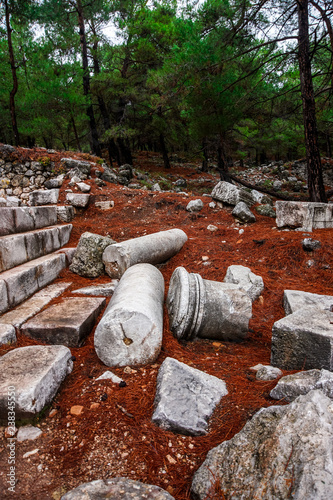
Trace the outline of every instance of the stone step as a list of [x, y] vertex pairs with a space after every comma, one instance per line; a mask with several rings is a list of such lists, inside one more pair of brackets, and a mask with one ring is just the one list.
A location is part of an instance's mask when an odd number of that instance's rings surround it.
[[71, 282], [62, 282], [58, 283], [54, 283], [41, 290], [12, 310], [0, 316], [0, 326], [9, 325], [18, 328], [29, 319], [41, 311], [50, 301], [59, 296], [71, 285]]
[[20, 233], [55, 225], [57, 224], [57, 206], [39, 206], [37, 207], [0, 207], [0, 218], [1, 222], [0, 227], [0, 236], [4, 236], [10, 234]]
[[53, 252], [57, 250], [68, 243], [73, 225], [69, 224], [68, 225], [54, 226], [42, 229], [35, 230], [17, 234], [13, 234], [0, 237], [0, 272], [8, 270], [27, 262]]
[[38, 314], [26, 323], [22, 325], [21, 332], [25, 335], [37, 340], [50, 344], [64, 345], [68, 347], [79, 347], [92, 330], [99, 314], [106, 302], [106, 298], [84, 298], [66, 298], [62, 302], [53, 305]]
[[66, 266], [66, 255], [63, 253], [53, 253], [48, 255], [38, 258], [9, 270], [5, 271], [0, 274], [0, 314], [3, 313], [19, 304], [36, 292], [52, 282]]
[[[73, 364], [70, 350], [64, 346], [28, 346], [15, 349], [0, 357], [0, 422], [8, 422], [8, 410], [10, 407], [15, 414], [16, 419], [29, 418], [39, 413], [44, 407], [52, 401], [65, 377], [72, 371]], [[11, 397], [10, 401], [15, 401], [9, 405], [9, 390]]]

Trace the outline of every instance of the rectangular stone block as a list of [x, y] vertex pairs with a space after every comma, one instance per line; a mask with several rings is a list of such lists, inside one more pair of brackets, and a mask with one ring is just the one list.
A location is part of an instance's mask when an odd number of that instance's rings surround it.
[[41, 190], [33, 191], [29, 194], [29, 198], [31, 205], [35, 206], [48, 205], [48, 204], [52, 205], [57, 204], [59, 196], [59, 189], [50, 189], [48, 190]]
[[59, 221], [66, 222], [70, 222], [74, 219], [75, 215], [75, 212], [74, 207], [70, 206], [57, 206], [57, 216]]
[[276, 223], [278, 228], [286, 227], [299, 228], [305, 231], [312, 231], [312, 229], [329, 228], [333, 228], [333, 204], [310, 202], [278, 201], [276, 203]]
[[296, 290], [285, 290], [283, 298], [283, 304], [286, 315], [292, 314], [293, 313], [300, 309], [310, 307], [315, 307], [319, 309], [325, 309], [330, 310], [333, 305], [333, 296], [323, 295], [307, 292]]
[[35, 220], [33, 215], [31, 212], [29, 207], [19, 207], [14, 209], [14, 215], [15, 227], [13, 232], [18, 233], [20, 233], [34, 230], [35, 228]]
[[57, 206], [40, 206], [38, 207], [31, 207], [29, 210], [32, 215], [34, 219], [34, 225], [35, 229], [44, 228], [42, 227], [52, 226], [57, 224]]
[[65, 254], [52, 254], [41, 257], [12, 269], [6, 271], [1, 274], [1, 279], [6, 285], [8, 301], [6, 310], [15, 306], [29, 297], [39, 289], [51, 283], [66, 266], [66, 259]]
[[5, 282], [2, 278], [0, 281], [0, 314], [1, 314], [7, 310], [9, 309], [8, 300], [7, 287]]
[[316, 307], [309, 307], [298, 310], [274, 323], [272, 330], [271, 364], [285, 370], [297, 370], [322, 369], [333, 370], [333, 312], [326, 310], [321, 310]]
[[59, 234], [60, 246], [62, 246], [66, 245], [69, 241], [71, 233], [73, 226], [72, 224], [68, 224], [66, 225], [58, 226]]
[[46, 309], [24, 324], [21, 328], [22, 333], [30, 337], [45, 343], [63, 345], [70, 347], [79, 347], [87, 336], [91, 331], [96, 321], [99, 314], [106, 302], [105, 298], [68, 298], [59, 303], [54, 305]]
[[0, 238], [0, 272], [5, 271], [21, 264], [28, 260], [25, 242], [23, 235], [19, 234], [14, 235], [7, 235]]
[[0, 221], [1, 219], [0, 228], [0, 236], [2, 236], [14, 233], [15, 231], [14, 210], [10, 207], [1, 207], [0, 210]]

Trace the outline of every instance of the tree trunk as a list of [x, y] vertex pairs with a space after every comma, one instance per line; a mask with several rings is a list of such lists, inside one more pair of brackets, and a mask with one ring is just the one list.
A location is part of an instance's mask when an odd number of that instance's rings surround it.
[[13, 82], [13, 87], [10, 93], [10, 109], [12, 126], [14, 137], [15, 145], [19, 146], [20, 141], [18, 128], [17, 123], [16, 111], [15, 104], [15, 96], [18, 90], [18, 82], [14, 54], [11, 35], [12, 31], [10, 24], [10, 18], [8, 1], [5, 0], [5, 15], [6, 21], [7, 39], [9, 55], [11, 69]]
[[205, 137], [202, 142], [202, 146], [203, 156], [202, 164], [201, 168], [202, 172], [207, 172], [208, 170], [208, 149], [207, 140]]
[[320, 153], [318, 143], [314, 93], [312, 79], [310, 54], [309, 37], [308, 0], [298, 0], [297, 3], [299, 33], [298, 34], [298, 56], [300, 75], [301, 93], [303, 108], [303, 116], [308, 176], [308, 186], [310, 201], [315, 202], [327, 202], [323, 181]]
[[83, 74], [83, 89], [84, 95], [88, 101], [88, 105], [86, 111], [89, 120], [90, 138], [90, 145], [92, 150], [95, 155], [100, 156], [101, 154], [100, 144], [99, 144], [97, 127], [92, 104], [91, 99], [90, 84], [90, 80], [88, 60], [88, 55], [84, 21], [83, 10], [81, 0], [76, 0], [76, 8], [78, 15], [78, 19], [80, 39], [82, 60]]
[[166, 147], [164, 135], [161, 132], [159, 137], [160, 141], [160, 145], [163, 158], [164, 166], [165, 169], [169, 169], [171, 168], [169, 159], [168, 154], [167, 148]]
[[222, 134], [221, 134], [219, 139], [219, 143], [217, 152], [218, 162], [218, 170], [220, 175], [220, 179], [223, 181], [230, 182], [230, 178], [228, 172], [228, 164], [225, 153], [224, 148], [224, 142]]

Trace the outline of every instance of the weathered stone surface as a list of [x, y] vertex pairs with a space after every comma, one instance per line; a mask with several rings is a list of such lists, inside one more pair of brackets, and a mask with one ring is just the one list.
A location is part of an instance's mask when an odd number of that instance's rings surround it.
[[333, 305], [333, 296], [323, 295], [317, 294], [296, 290], [285, 290], [283, 298], [283, 304], [286, 315], [292, 314], [293, 313], [300, 309], [310, 307], [315, 307], [318, 309], [325, 309], [330, 310]]
[[256, 190], [252, 190], [251, 192], [253, 200], [257, 203], [259, 203], [265, 205], [267, 204], [272, 206], [273, 204], [272, 199], [267, 195]]
[[26, 263], [2, 273], [0, 278], [1, 288], [7, 287], [7, 307], [5, 310], [1, 301], [2, 312], [17, 305], [21, 302], [29, 297], [39, 289], [52, 282], [66, 265], [66, 259], [64, 254], [50, 254]]
[[104, 171], [101, 176], [101, 180], [104, 181], [112, 183], [117, 183], [117, 176], [113, 171], [108, 168], [105, 168]]
[[256, 219], [254, 215], [250, 210], [247, 205], [243, 202], [238, 202], [234, 209], [233, 208], [232, 214], [233, 216], [242, 222], [247, 223], [251, 223], [256, 222]]
[[105, 380], [110, 380], [114, 383], [119, 383], [124, 381], [119, 377], [110, 371], [105, 371], [102, 375], [97, 378], [96, 377], [96, 381]]
[[41, 229], [28, 232], [0, 237], [0, 272], [10, 269], [14, 267], [52, 252], [58, 249], [69, 241], [70, 233], [73, 226], [69, 225], [67, 226], [53, 227], [45, 229]]
[[19, 207], [21, 204], [21, 200], [16, 196], [7, 196], [6, 203], [8, 207]]
[[285, 227], [301, 228], [305, 231], [312, 231], [312, 229], [329, 228], [333, 228], [333, 221], [332, 208], [329, 204], [313, 202], [302, 202], [276, 201], [276, 223], [278, 228]]
[[109, 210], [113, 208], [114, 206], [114, 201], [110, 200], [106, 200], [108, 201], [96, 201], [95, 204], [96, 207], [101, 209], [102, 210]]
[[12, 311], [10, 311], [2, 315], [0, 319], [1, 323], [18, 328], [30, 318], [36, 314], [52, 300], [62, 294], [72, 283], [61, 282], [52, 284], [36, 293], [31, 297], [18, 306]]
[[164, 262], [180, 251], [187, 240], [187, 236], [184, 231], [177, 229], [162, 231], [111, 245], [107, 247], [103, 254], [103, 261], [107, 274], [112, 278], [120, 278], [127, 268], [135, 264], [142, 263], [158, 264]]
[[73, 260], [70, 266], [71, 271], [82, 276], [92, 278], [97, 277], [104, 273], [104, 265], [102, 259], [103, 253], [106, 248], [116, 242], [110, 238], [88, 232], [84, 232], [81, 236], [74, 255]]
[[160, 487], [155, 486], [142, 483], [141, 482], [119, 477], [105, 480], [96, 480], [89, 483], [85, 483], [67, 493], [60, 500], [102, 500], [106, 499], [121, 500], [175, 500], [172, 496]]
[[33, 425], [28, 425], [26, 426], [20, 427], [17, 434], [17, 442], [21, 442], [29, 440], [34, 440], [41, 436], [42, 435], [42, 431], [40, 428], [32, 426]]
[[120, 281], [115, 279], [110, 281], [110, 283], [95, 285], [71, 291], [73, 292], [71, 293], [76, 293], [80, 294], [96, 296], [103, 296], [107, 297], [113, 295], [115, 289], [119, 282]]
[[47, 204], [53, 205], [57, 204], [59, 196], [59, 189], [51, 189], [47, 190], [40, 190], [34, 191], [29, 194], [29, 200], [31, 205], [35, 206], [44, 205], [49, 205]]
[[95, 331], [95, 349], [98, 356], [106, 366], [119, 366], [147, 364], [155, 361], [159, 354], [162, 342], [163, 322], [164, 282], [162, 274], [153, 266], [149, 264], [138, 264], [131, 267], [125, 272], [118, 285], [100, 322]]
[[333, 448], [332, 432], [333, 418], [333, 403], [320, 391], [312, 391], [305, 396], [301, 396], [287, 406], [274, 406], [260, 410], [232, 439], [223, 443], [210, 451], [204, 463], [195, 474], [192, 484], [192, 495], [197, 500], [203, 500], [209, 497], [209, 493], [214, 491], [215, 484], [219, 484], [219, 491], [223, 492], [225, 498], [236, 500], [252, 499], [269, 500], [277, 499], [284, 500], [292, 498], [299, 500], [326, 500], [331, 497], [333, 489], [333, 464], [332, 460]]
[[202, 435], [207, 433], [208, 429], [208, 421], [216, 406], [224, 396], [228, 393], [225, 382], [218, 378], [191, 367], [172, 358], [166, 358], [160, 367], [157, 379], [157, 386], [154, 404], [155, 408], [152, 418], [152, 421], [164, 429], [188, 435]]
[[1, 207], [0, 210], [1, 223], [0, 228], [0, 236], [29, 231], [43, 227], [55, 225], [57, 222], [56, 211], [56, 207], [48, 207], [42, 206], [40, 207]]
[[260, 296], [264, 289], [264, 285], [262, 277], [254, 274], [249, 268], [241, 265], [233, 265], [228, 267], [226, 274], [223, 281], [226, 283], [231, 283], [236, 284], [246, 292], [251, 299], [253, 301]]
[[57, 251], [56, 253], [62, 253], [64, 254], [66, 258], [66, 262], [68, 266], [72, 263], [76, 249], [76, 247], [65, 247], [67, 248], [62, 248]]
[[1, 314], [7, 310], [8, 310], [9, 307], [8, 294], [6, 283], [1, 277], [0, 280], [0, 314]]
[[88, 184], [83, 182], [79, 182], [78, 181], [77, 186], [81, 192], [85, 193], [89, 193], [91, 190], [91, 186]]
[[91, 195], [87, 194], [67, 193], [66, 198], [69, 203], [74, 207], [79, 208], [85, 208], [89, 205], [90, 196]]
[[244, 338], [248, 331], [249, 320], [252, 315], [252, 303], [247, 293], [240, 289], [238, 285], [207, 280], [203, 280], [199, 274], [189, 273], [182, 267], [177, 267], [171, 277], [167, 300], [167, 306], [170, 323], [170, 328], [175, 336], [179, 339], [190, 340], [198, 337], [225, 340], [238, 340]]
[[256, 212], [261, 215], [269, 217], [275, 218], [276, 216], [275, 210], [273, 208], [270, 204], [265, 204], [255, 207]]
[[321, 247], [321, 242], [318, 240], [314, 240], [311, 238], [305, 238], [302, 242], [302, 246], [305, 251], [313, 251]]
[[21, 332], [25, 335], [49, 344], [65, 345], [69, 347], [79, 347], [92, 330], [100, 312], [105, 305], [105, 298], [83, 298], [65, 298], [62, 302], [53, 305], [43, 311], [21, 326]]
[[187, 204], [186, 209], [187, 211], [192, 212], [196, 212], [201, 211], [204, 205], [201, 199], [195, 199], [197, 200], [192, 200]]
[[220, 181], [214, 188], [211, 194], [212, 198], [218, 201], [231, 205], [235, 206], [239, 201], [239, 190], [236, 186], [224, 181]]
[[11, 325], [2, 323], [2, 318], [0, 318], [1, 323], [0, 324], [0, 346], [6, 344], [8, 344], [16, 342], [16, 335], [15, 328]]
[[272, 365], [283, 369], [290, 370], [313, 369], [313, 368], [333, 370], [333, 312], [325, 310], [321, 310], [315, 307], [309, 307], [300, 309], [274, 323], [272, 330], [271, 361]]
[[282, 375], [282, 371], [276, 367], [271, 366], [267, 365], [263, 365], [257, 370], [256, 375], [256, 379], [265, 381], [274, 380]]
[[66, 222], [70, 222], [74, 219], [75, 215], [74, 208], [73, 206], [57, 206], [57, 217], [59, 221]]
[[44, 186], [48, 189], [60, 188], [62, 186], [64, 179], [64, 175], [59, 175], [59, 176], [52, 178], [48, 180], [44, 183]]
[[77, 169], [81, 172], [86, 175], [90, 175], [91, 169], [91, 165], [89, 162], [80, 160], [76, 160], [71, 158], [62, 158], [61, 161], [68, 169]]
[[285, 376], [280, 379], [274, 389], [270, 392], [270, 396], [274, 399], [283, 399], [289, 402], [294, 401], [298, 396], [307, 394], [312, 390], [319, 389], [329, 398], [333, 399], [333, 373], [330, 371], [322, 369], [322, 370], [314, 369], [312, 370], [304, 371], [290, 375]]
[[0, 357], [0, 419], [5, 420], [8, 416], [8, 387], [15, 387], [15, 413], [17, 419], [22, 418], [30, 417], [38, 413], [43, 409], [45, 405], [50, 403], [57, 392], [60, 385], [65, 378], [72, 370], [71, 352], [66, 346], [28, 346], [15, 349]]

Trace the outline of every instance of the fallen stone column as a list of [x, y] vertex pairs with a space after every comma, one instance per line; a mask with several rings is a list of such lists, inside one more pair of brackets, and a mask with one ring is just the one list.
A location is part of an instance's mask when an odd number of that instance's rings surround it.
[[95, 348], [97, 355], [104, 364], [110, 367], [146, 364], [154, 362], [159, 354], [162, 342], [163, 324], [164, 280], [159, 270], [150, 264], [138, 264], [129, 268], [123, 275], [95, 332]]
[[105, 250], [103, 254], [103, 261], [107, 274], [112, 278], [120, 278], [125, 271], [131, 266], [135, 264], [142, 263], [158, 264], [164, 262], [180, 251], [187, 239], [186, 233], [178, 228], [159, 232], [133, 239], [127, 240], [123, 242], [110, 245]]
[[178, 339], [191, 340], [197, 337], [204, 338], [228, 340], [238, 340], [244, 338], [248, 331], [248, 324], [252, 314], [252, 303], [247, 293], [234, 284], [204, 280], [199, 274], [189, 273], [182, 267], [177, 267], [171, 278], [167, 299], [167, 306], [170, 319], [170, 329]]

